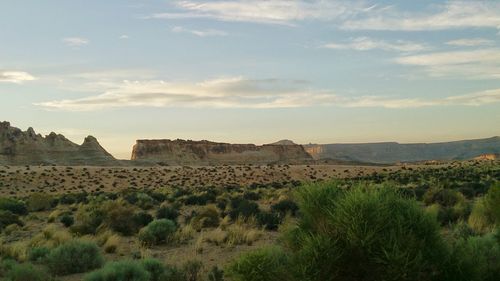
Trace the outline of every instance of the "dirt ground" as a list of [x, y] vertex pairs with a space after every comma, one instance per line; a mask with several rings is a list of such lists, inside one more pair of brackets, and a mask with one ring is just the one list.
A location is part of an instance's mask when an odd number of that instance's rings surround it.
[[21, 197], [30, 193], [39, 192], [54, 194], [103, 191], [112, 192], [130, 188], [142, 189], [146, 188], [153, 189], [173, 187], [248, 186], [255, 184], [269, 185], [275, 183], [290, 183], [296, 181], [303, 182], [353, 177], [398, 170], [405, 166], [359, 166], [337, 165], [272, 165], [264, 166], [242, 165], [240, 166], [210, 166], [190, 167], [186, 166], [156, 167], [92, 167], [76, 166], [72, 167], [54, 166], [0, 166], [0, 196], [12, 196]]

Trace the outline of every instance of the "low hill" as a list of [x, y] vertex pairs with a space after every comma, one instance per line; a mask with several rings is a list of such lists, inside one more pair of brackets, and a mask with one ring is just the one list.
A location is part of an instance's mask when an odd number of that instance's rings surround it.
[[394, 142], [351, 144], [310, 144], [304, 146], [306, 151], [315, 159], [334, 159], [375, 163], [385, 163], [412, 162], [432, 160], [465, 160], [472, 159], [481, 155], [490, 154], [500, 154], [500, 137], [491, 137], [493, 138], [436, 143], [401, 144]]

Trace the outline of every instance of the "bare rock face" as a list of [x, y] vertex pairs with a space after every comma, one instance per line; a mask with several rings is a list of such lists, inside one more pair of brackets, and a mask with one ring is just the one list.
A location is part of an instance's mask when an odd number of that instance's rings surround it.
[[133, 148], [132, 156], [132, 160], [146, 161], [171, 165], [207, 165], [230, 164], [259, 164], [282, 163], [294, 164], [312, 160], [311, 156], [305, 152], [304, 148], [300, 145], [292, 144], [271, 144], [259, 146], [252, 144], [234, 144], [205, 141], [175, 140], [138, 140]]
[[40, 164], [53, 165], [117, 165], [117, 160], [102, 148], [95, 138], [90, 136], [86, 138], [82, 145], [75, 144], [62, 135], [53, 132], [44, 137], [40, 134], [36, 134], [33, 128], [29, 128], [26, 132], [11, 126], [9, 122], [0, 122], [0, 164], [7, 165], [40, 165]]

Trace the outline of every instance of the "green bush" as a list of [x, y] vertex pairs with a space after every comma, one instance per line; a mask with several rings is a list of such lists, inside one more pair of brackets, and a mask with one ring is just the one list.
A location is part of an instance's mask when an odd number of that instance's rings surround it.
[[86, 272], [93, 269], [99, 268], [103, 263], [103, 258], [97, 245], [93, 243], [75, 240], [61, 245], [51, 251], [46, 258], [46, 263], [52, 273], [59, 275], [63, 275]]
[[75, 218], [76, 218], [75, 223], [71, 228], [71, 231], [82, 235], [89, 234], [95, 234], [97, 229], [102, 223], [106, 217], [105, 211], [103, 210], [101, 202], [91, 202], [89, 203], [80, 205], [76, 213]]
[[107, 264], [101, 269], [90, 273], [85, 276], [83, 280], [86, 281], [151, 281], [150, 275], [146, 269], [137, 262], [125, 260], [126, 261], [111, 262]]
[[25, 215], [29, 212], [28, 211], [26, 204], [22, 201], [10, 198], [0, 198], [0, 210], [6, 210], [18, 215]]
[[41, 246], [43, 247], [36, 247], [32, 248], [29, 252], [29, 260], [35, 262], [39, 262], [43, 261], [50, 252], [49, 248], [45, 247]]
[[113, 230], [126, 236], [136, 233], [138, 228], [133, 219], [134, 213], [134, 207], [118, 200], [116, 201], [109, 201], [104, 204], [102, 208], [105, 215], [104, 221], [105, 225], [109, 226]]
[[288, 273], [290, 272], [288, 259], [284, 252], [280, 248], [274, 247], [270, 247], [257, 250], [244, 254], [229, 264], [225, 271], [228, 277], [235, 281], [289, 281], [291, 279]]
[[155, 259], [145, 259], [140, 261], [141, 266], [148, 272], [150, 276], [149, 279], [151, 281], [171, 281], [169, 280], [175, 281], [174, 277], [179, 274], [175, 268], [167, 267], [159, 261]]
[[147, 225], [152, 221], [153, 221], [153, 217], [151, 215], [144, 211], [140, 211], [135, 213], [134, 214], [132, 218], [132, 219], [135, 225], [139, 227], [143, 227]]
[[257, 215], [257, 220], [259, 224], [260, 225], [265, 227], [265, 229], [270, 230], [277, 230], [279, 226], [279, 225], [282, 221], [282, 217], [281, 215], [274, 212], [262, 212]]
[[335, 184], [329, 185], [315, 185], [303, 188], [298, 193], [301, 216], [297, 226], [289, 230], [286, 236], [286, 245], [291, 249], [294, 262], [297, 279], [302, 281], [355, 280], [433, 280], [436, 276], [444, 274], [445, 269], [443, 263], [448, 257], [448, 252], [440, 233], [439, 225], [431, 215], [426, 214], [416, 201], [402, 198], [394, 189], [389, 187], [379, 188], [373, 186], [366, 188], [358, 187], [348, 191], [343, 191]]
[[500, 275], [500, 245], [492, 233], [485, 236], [472, 237], [458, 240], [453, 250], [454, 266], [450, 271], [449, 280], [464, 281], [496, 281]]
[[283, 217], [288, 213], [292, 215], [296, 215], [298, 208], [297, 204], [291, 200], [283, 200], [271, 206], [271, 210], [278, 213]]
[[229, 213], [230, 218], [234, 220], [235, 220], [239, 217], [248, 218], [253, 216], [257, 216], [260, 212], [260, 210], [258, 204], [254, 202], [246, 200], [242, 198], [233, 198], [231, 201], [231, 209]]
[[35, 267], [29, 263], [23, 264], [16, 264], [11, 267], [6, 274], [3, 280], [8, 281], [47, 281], [54, 280], [43, 270]]
[[69, 227], [73, 225], [74, 224], [74, 220], [73, 216], [72, 216], [68, 214], [63, 214], [65, 215], [61, 216], [60, 221], [65, 227]]
[[156, 218], [159, 219], [167, 219], [171, 220], [175, 222], [177, 219], [179, 215], [179, 212], [174, 207], [170, 206], [161, 206], [156, 212]]
[[105, 265], [104, 267], [85, 276], [84, 281], [185, 281], [183, 274], [175, 268], [163, 265], [161, 262], [155, 259], [145, 259], [138, 261], [133, 261], [127, 260], [115, 262], [111, 262]]
[[488, 211], [488, 215], [490, 216], [490, 220], [498, 226], [500, 226], [500, 182], [499, 182], [492, 186], [491, 186], [489, 190], [485, 197], [485, 207], [486, 207]]
[[16, 224], [21, 226], [24, 224], [20, 220], [18, 216], [18, 215], [12, 213], [12, 212], [5, 210], [0, 210], [0, 230], [7, 226], [12, 224]]
[[176, 231], [176, 227], [175, 223], [170, 220], [166, 219], [161, 219], [159, 220], [155, 220], [140, 230], [138, 237], [141, 242], [147, 245], [154, 245], [162, 243], [170, 239], [175, 232]]
[[54, 199], [51, 195], [44, 193], [33, 193], [28, 197], [27, 202], [28, 209], [31, 211], [43, 211], [48, 210], [52, 208], [54, 203]]

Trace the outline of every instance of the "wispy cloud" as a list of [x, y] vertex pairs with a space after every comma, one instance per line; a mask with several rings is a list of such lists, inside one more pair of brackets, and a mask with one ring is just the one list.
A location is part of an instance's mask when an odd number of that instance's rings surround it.
[[492, 40], [487, 39], [483, 38], [465, 38], [463, 39], [452, 40], [445, 43], [448, 44], [446, 45], [465, 47], [485, 46], [489, 46], [494, 45], [494, 41]]
[[123, 39], [124, 40], [129, 39], [129, 36], [125, 34], [124, 34], [120, 36], [119, 39]]
[[20, 71], [1, 71], [0, 69], [0, 83], [4, 82], [5, 83], [10, 83], [21, 84], [27, 81], [30, 81], [38, 79], [37, 78], [30, 74], [26, 72]]
[[435, 6], [435, 11], [431, 13], [412, 13], [399, 10], [393, 7], [382, 9], [373, 9], [370, 14], [365, 17], [361, 18], [348, 19], [342, 24], [342, 28], [352, 30], [395, 30], [414, 31], [441, 30], [459, 28], [500, 28], [500, 2], [496, 1], [449, 1], [445, 4]]
[[180, 26], [177, 26], [172, 28], [172, 32], [179, 33], [187, 33], [195, 35], [201, 37], [220, 36], [227, 36], [228, 34], [227, 32], [219, 30], [213, 29], [197, 30], [185, 28]]
[[378, 49], [388, 51], [408, 52], [412, 52], [421, 51], [429, 49], [429, 47], [423, 44], [400, 40], [393, 42], [389, 42], [381, 40], [377, 40], [366, 37], [359, 37], [353, 39], [349, 42], [345, 43], [329, 43], [324, 45], [323, 48], [346, 50], [366, 51], [371, 50]]
[[178, 19], [195, 18], [205, 18], [223, 21], [244, 22], [290, 25], [297, 21], [310, 20], [314, 19], [323, 21], [346, 17], [359, 12], [363, 12], [370, 7], [366, 5], [361, 1], [331, 0], [333, 1], [317, 0], [298, 0], [294, 1], [284, 0], [269, 0], [265, 1], [257, 0], [237, 0], [233, 1], [176, 1], [174, 5], [182, 11], [177, 12], [157, 13], [148, 17], [150, 18]]
[[418, 55], [405, 56], [397, 58], [396, 62], [403, 65], [408, 65], [422, 67], [430, 76], [439, 77], [455, 76], [462, 77], [469, 79], [500, 79], [500, 49], [492, 49], [485, 49], [464, 51], [437, 52]]
[[459, 96], [448, 97], [439, 99], [398, 98], [375, 96], [350, 97], [338, 95], [330, 90], [322, 90], [312, 89], [302, 81], [273, 79], [250, 80], [239, 77], [210, 80], [192, 84], [186, 83], [172, 83], [159, 80], [137, 81], [124, 81], [108, 87], [103, 93], [83, 98], [51, 101], [35, 104], [49, 110], [86, 111], [128, 107], [167, 107], [210, 108], [251, 108], [255, 109], [278, 108], [291, 108], [329, 105], [333, 106], [350, 107], [412, 108], [430, 106], [461, 105], [473, 106], [500, 102], [500, 89]]
[[63, 38], [62, 41], [64, 43], [68, 46], [73, 47], [78, 47], [86, 45], [87, 45], [91, 42], [88, 39], [79, 37], [66, 37], [68, 38]]

